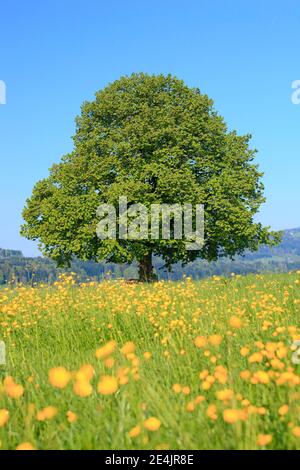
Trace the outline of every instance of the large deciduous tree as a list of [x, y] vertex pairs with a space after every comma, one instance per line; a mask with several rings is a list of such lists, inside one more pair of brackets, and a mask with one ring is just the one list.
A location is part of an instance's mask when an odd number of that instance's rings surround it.
[[[25, 223], [21, 229], [21, 234], [30, 239], [39, 241], [42, 252], [62, 265], [70, 262], [73, 257], [88, 260], [132, 263], [135, 259], [139, 264], [141, 280], [152, 278], [152, 254], [161, 256], [169, 268], [176, 261], [188, 262], [198, 257], [213, 261], [220, 256], [231, 256], [243, 253], [244, 249], [256, 250], [260, 244], [272, 244], [278, 240], [277, 235], [252, 220], [264, 200], [260, 171], [253, 162], [255, 151], [249, 147], [250, 135], [240, 136], [234, 131], [229, 131], [223, 119], [213, 108], [213, 102], [196, 88], [190, 88], [182, 81], [170, 76], [151, 76], [143, 73], [121, 78], [97, 93], [94, 101], [84, 103], [80, 115], [76, 120], [76, 132], [74, 138], [74, 150], [51, 168], [49, 176], [36, 184], [23, 212]], [[119, 197], [126, 195], [129, 204], [141, 203], [148, 207], [152, 204], [205, 204], [205, 244], [200, 250], [188, 251], [184, 240], [120, 240], [100, 240], [96, 233], [98, 205], [109, 202], [117, 208]]]

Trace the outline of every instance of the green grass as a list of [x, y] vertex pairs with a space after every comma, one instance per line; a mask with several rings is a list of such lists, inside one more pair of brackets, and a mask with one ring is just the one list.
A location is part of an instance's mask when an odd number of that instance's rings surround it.
[[[272, 440], [266, 448], [285, 449], [300, 449], [300, 439], [291, 432], [300, 424], [300, 397], [298, 379], [300, 384], [300, 367], [292, 363], [291, 344], [300, 332], [300, 275], [291, 274], [209, 279], [201, 282], [157, 283], [150, 285], [133, 285], [117, 282], [77, 286], [68, 278], [52, 287], [6, 289], [0, 291], [0, 339], [5, 340], [7, 351], [7, 365], [0, 367], [0, 381], [9, 376], [24, 387], [24, 395], [18, 399], [8, 397], [3, 384], [0, 391], [0, 409], [7, 409], [10, 414], [9, 420], [0, 430], [1, 449], [15, 449], [21, 442], [30, 442], [36, 449], [145, 449], [164, 448], [177, 449], [257, 449], [258, 434], [272, 435]], [[49, 382], [48, 373], [51, 368], [63, 366], [70, 371], [77, 371], [83, 363], [94, 366], [93, 393], [87, 397], [77, 396], [73, 390], [74, 379], [63, 389], [54, 388]], [[97, 392], [97, 384], [102, 375], [116, 375], [119, 367], [128, 367], [128, 383], [120, 386], [115, 394], [104, 396]], [[209, 390], [203, 390], [199, 373], [206, 369], [215, 380], [214, 370], [217, 365], [227, 369], [226, 385], [215, 381]], [[113, 339], [119, 345], [113, 356], [116, 364], [109, 369], [103, 360], [95, 358], [95, 350]], [[248, 369], [252, 375], [259, 371], [270, 371], [270, 382], [265, 384], [242, 380], [239, 373]], [[222, 341], [219, 347], [209, 343], [203, 348], [197, 348], [193, 342], [198, 335], [209, 339], [209, 335], [220, 334]], [[58, 413], [51, 421], [37, 421], [36, 413], [50, 404], [58, 409]], [[245, 410], [244, 417], [232, 425], [224, 421], [223, 414], [225, 409]], [[275, 343], [280, 356], [281, 370], [274, 368], [270, 362], [278, 356], [266, 357], [267, 343]], [[152, 415], [161, 421], [161, 427], [152, 433], [143, 427], [144, 420]], [[134, 359], [126, 357], [119, 350], [126, 341], [133, 341], [136, 347]], [[216, 398], [216, 392], [225, 389], [233, 390], [233, 397], [225, 403]], [[263, 352], [262, 363], [249, 363], [249, 356], [258, 350]], [[190, 387], [190, 394], [175, 393], [172, 388], [174, 384]], [[217, 420], [207, 417], [207, 407], [213, 404], [217, 406]], [[127, 434], [135, 425], [141, 425], [141, 434], [133, 439]], [[206, 399], [187, 412], [187, 405], [201, 395]], [[241, 319], [242, 327], [235, 330], [229, 323], [233, 316]], [[79, 417], [75, 423], [69, 423], [65, 417], [69, 409]], [[291, 380], [280, 385], [278, 381], [284, 372], [290, 372]], [[289, 406], [288, 413], [282, 417], [277, 412], [284, 403]], [[242, 347], [249, 347], [249, 355], [244, 357], [239, 353]], [[148, 351], [153, 356], [148, 361], [142, 355]], [[257, 412], [251, 412], [245, 398]], [[132, 364], [136, 357], [140, 360], [138, 366]], [[259, 408], [264, 408], [264, 414], [259, 414]]]

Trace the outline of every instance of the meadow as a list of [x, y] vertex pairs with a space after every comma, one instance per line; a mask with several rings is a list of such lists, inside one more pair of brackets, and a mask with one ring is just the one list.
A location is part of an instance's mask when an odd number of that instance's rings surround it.
[[300, 367], [297, 363], [297, 341], [300, 337], [300, 272], [286, 274], [235, 276], [229, 278], [215, 277], [202, 281], [159, 282], [151, 284], [132, 284], [121, 281], [89, 282], [78, 286], [73, 276], [63, 276], [52, 286], [4, 288], [0, 292], [0, 339], [6, 343], [7, 363], [0, 367], [0, 449], [300, 449]]

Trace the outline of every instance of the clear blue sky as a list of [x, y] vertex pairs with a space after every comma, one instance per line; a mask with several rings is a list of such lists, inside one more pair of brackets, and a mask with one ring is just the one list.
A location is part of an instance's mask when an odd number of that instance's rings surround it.
[[188, 85], [198, 87], [215, 100], [215, 107], [225, 118], [229, 126], [241, 133], [253, 133], [253, 146], [259, 150], [257, 160], [264, 173], [267, 201], [257, 218], [274, 229], [300, 227], [299, 209], [300, 191], [299, 177], [300, 173], [300, 105], [293, 105], [291, 99], [291, 82], [300, 78], [300, 0], [109, 0], [44, 0], [40, 2], [33, 0], [10, 0], [0, 5], [0, 80], [5, 81], [7, 88], [7, 105], [0, 105], [0, 214], [1, 218], [0, 247], [20, 249], [27, 255], [38, 254], [36, 245], [19, 237], [22, 208], [36, 181], [47, 176], [49, 167], [71, 149], [75, 118], [83, 101], [93, 99], [94, 92], [122, 75], [142, 71], [150, 73], [171, 73], [185, 80]]

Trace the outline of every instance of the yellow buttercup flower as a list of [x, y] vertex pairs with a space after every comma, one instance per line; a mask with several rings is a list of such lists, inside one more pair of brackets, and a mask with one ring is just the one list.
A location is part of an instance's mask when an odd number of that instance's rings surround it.
[[73, 390], [75, 394], [81, 397], [87, 397], [91, 395], [93, 391], [93, 390], [92, 386], [88, 380], [78, 380], [74, 383], [73, 388]]
[[129, 437], [133, 438], [138, 436], [139, 434], [140, 436], [141, 431], [141, 427], [142, 426], [138, 425], [134, 427], [128, 432]]
[[117, 346], [116, 341], [112, 340], [102, 347], [98, 349], [97, 349], [95, 354], [97, 359], [104, 359], [108, 357], [115, 351]]
[[50, 420], [57, 415], [58, 411], [56, 407], [50, 406], [46, 407], [38, 412], [36, 417], [38, 421], [41, 421]]
[[240, 318], [236, 316], [232, 316], [229, 321], [229, 325], [233, 328], [234, 328], [238, 329], [242, 327], [242, 322]]
[[98, 392], [102, 394], [103, 395], [109, 395], [115, 393], [118, 389], [118, 381], [116, 377], [110, 376], [103, 376], [98, 384]]
[[268, 434], [259, 434], [257, 440], [257, 445], [260, 446], [266, 446], [272, 442], [272, 435]]
[[134, 352], [135, 350], [135, 344], [131, 341], [128, 342], [127, 341], [121, 349], [122, 354], [126, 355]]
[[0, 409], [0, 428], [2, 427], [8, 422], [9, 418], [9, 411], [5, 409]]
[[76, 422], [78, 418], [77, 419], [77, 415], [73, 412], [69, 410], [66, 414], [68, 422], [71, 423]]
[[29, 442], [24, 442], [20, 444], [16, 447], [16, 450], [23, 451], [35, 450], [34, 446]]
[[158, 418], [154, 417], [150, 417], [144, 421], [144, 426], [147, 430], [152, 431], [156, 431], [160, 428], [161, 424], [161, 422]]
[[52, 368], [49, 372], [48, 376], [50, 384], [54, 387], [63, 389], [67, 386], [71, 378], [71, 375], [65, 367], [55, 367], [57, 368]]

